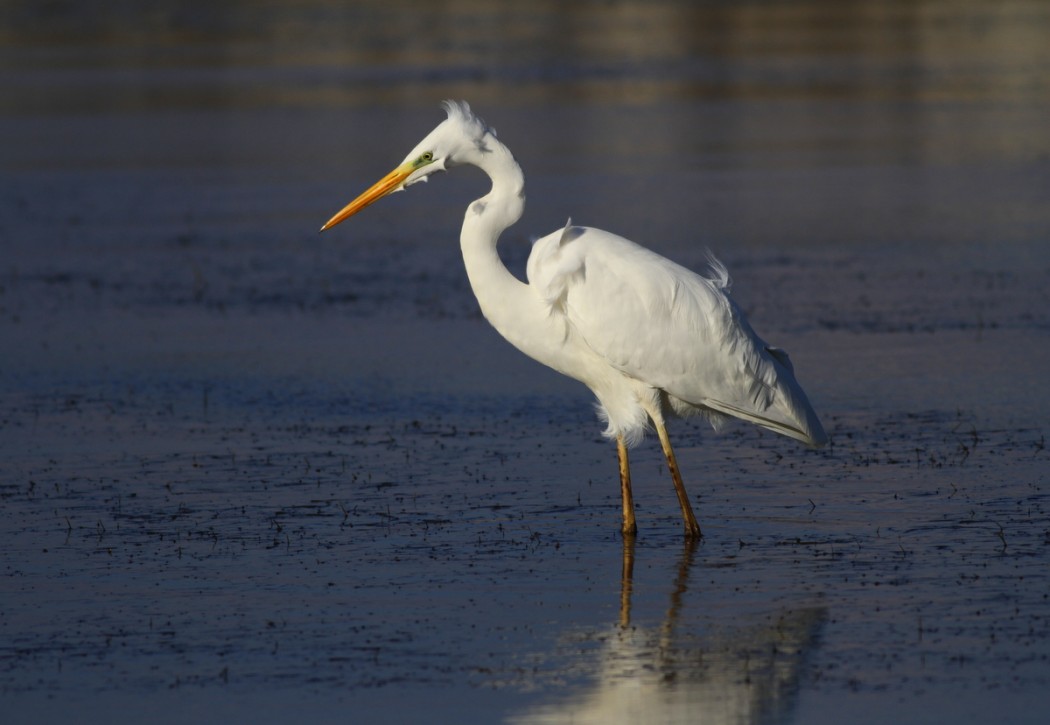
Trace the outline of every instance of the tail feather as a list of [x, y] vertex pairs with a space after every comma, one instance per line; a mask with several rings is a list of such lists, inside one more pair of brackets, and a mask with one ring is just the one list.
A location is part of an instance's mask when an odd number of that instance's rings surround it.
[[822, 447], [827, 441], [827, 436], [819, 422], [814, 415], [806, 426], [793, 424], [722, 402], [713, 400], [706, 400], [704, 405], [721, 413], [748, 421], [777, 433], [794, 439], [813, 447]]
[[784, 352], [775, 348], [769, 351], [772, 355], [772, 364], [776, 372], [770, 391], [772, 400], [768, 406], [749, 405], [748, 402], [707, 399], [703, 402], [704, 406], [724, 414], [743, 419], [806, 444], [812, 447], [820, 447], [827, 443], [828, 438], [818, 417], [792, 373], [791, 363]]

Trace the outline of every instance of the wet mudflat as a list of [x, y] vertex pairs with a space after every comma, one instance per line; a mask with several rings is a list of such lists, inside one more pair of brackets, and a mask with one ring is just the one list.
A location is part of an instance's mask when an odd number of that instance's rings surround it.
[[[452, 21], [470, 16], [503, 45], [443, 44], [404, 30], [378, 5], [333, 20], [322, 6], [275, 4], [271, 13], [152, 15], [133, 23], [12, 12], [22, 31], [5, 52], [2, 168], [0, 302], [0, 536], [0, 703], [11, 722], [78, 721], [545, 722], [1040, 722], [1050, 703], [1050, 501], [1046, 487], [1050, 352], [1050, 160], [1045, 121], [1045, 13], [1024, 3], [1003, 3], [992, 18], [969, 6], [964, 24], [933, 15], [849, 13], [763, 17], [732, 9], [695, 16], [671, 2], [499, 21], [474, 5], [445, 9]], [[500, 248], [512, 269], [522, 270], [530, 238], [573, 220], [618, 231], [698, 269], [708, 247], [730, 266], [735, 296], [765, 339], [786, 348], [833, 441], [818, 452], [740, 424], [718, 435], [690, 422], [671, 429], [705, 539], [685, 545], [672, 488], [652, 440], [633, 452], [640, 537], [621, 541], [615, 458], [583, 388], [521, 357], [479, 318], [454, 241], [463, 209], [485, 186], [467, 171], [410, 190], [321, 238], [313, 231], [336, 209], [394, 165], [441, 117], [439, 98], [465, 95], [515, 152], [525, 169], [530, 206]], [[566, 22], [589, 40], [567, 56], [532, 41], [542, 20]], [[703, 31], [685, 47], [672, 29], [721, 20], [735, 31]], [[142, 28], [164, 54], [136, 55]], [[76, 25], [89, 40], [70, 44], [62, 29]], [[414, 38], [392, 62], [387, 44]], [[365, 20], [370, 46], [352, 42]]]

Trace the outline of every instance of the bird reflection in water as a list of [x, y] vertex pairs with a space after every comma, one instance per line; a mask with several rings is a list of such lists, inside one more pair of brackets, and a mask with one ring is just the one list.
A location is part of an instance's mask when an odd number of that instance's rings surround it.
[[744, 623], [721, 634], [701, 636], [680, 631], [678, 627], [696, 549], [696, 540], [686, 540], [665, 616], [659, 626], [633, 625], [631, 619], [635, 549], [634, 537], [624, 538], [619, 622], [600, 638], [605, 644], [587, 669], [595, 683], [573, 696], [511, 716], [509, 723], [700, 723], [737, 724], [780, 723], [791, 722], [806, 658], [816, 648], [827, 610], [823, 607], [784, 609], [751, 625]]

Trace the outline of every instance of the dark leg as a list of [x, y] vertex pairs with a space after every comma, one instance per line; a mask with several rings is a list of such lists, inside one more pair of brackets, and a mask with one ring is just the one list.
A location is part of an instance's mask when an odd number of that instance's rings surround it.
[[692, 510], [670, 442], [664, 424], [660, 421], [655, 421], [658, 434], [665, 457], [672, 477], [682, 512], [686, 536], [698, 538], [702, 536], [699, 526]]
[[623, 540], [623, 551], [621, 585], [620, 620], [620, 628], [626, 628], [630, 626], [631, 606], [631, 601], [633, 586], [633, 579], [634, 557], [636, 537], [632, 535], [624, 535]]
[[622, 532], [624, 536], [634, 536], [637, 531], [632, 491], [627, 447], [623, 436], [618, 436], [617, 445], [621, 485], [623, 513], [622, 524]]

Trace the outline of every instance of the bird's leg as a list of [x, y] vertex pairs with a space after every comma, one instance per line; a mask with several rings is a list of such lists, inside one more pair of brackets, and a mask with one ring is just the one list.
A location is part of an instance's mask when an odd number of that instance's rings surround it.
[[698, 538], [702, 536], [701, 531], [694, 514], [687, 495], [676, 460], [674, 453], [671, 447], [666, 428], [662, 421], [656, 419], [655, 423], [660, 441], [676, 491], [682, 512], [686, 536]]
[[621, 583], [620, 624], [620, 628], [626, 628], [630, 626], [631, 606], [631, 600], [633, 588], [633, 573], [636, 536], [626, 534], [623, 538], [623, 549]]
[[625, 537], [633, 537], [637, 532], [629, 465], [628, 453], [625, 440], [622, 435], [617, 437], [617, 446], [621, 486], [623, 514], [622, 525], [622, 532]]

